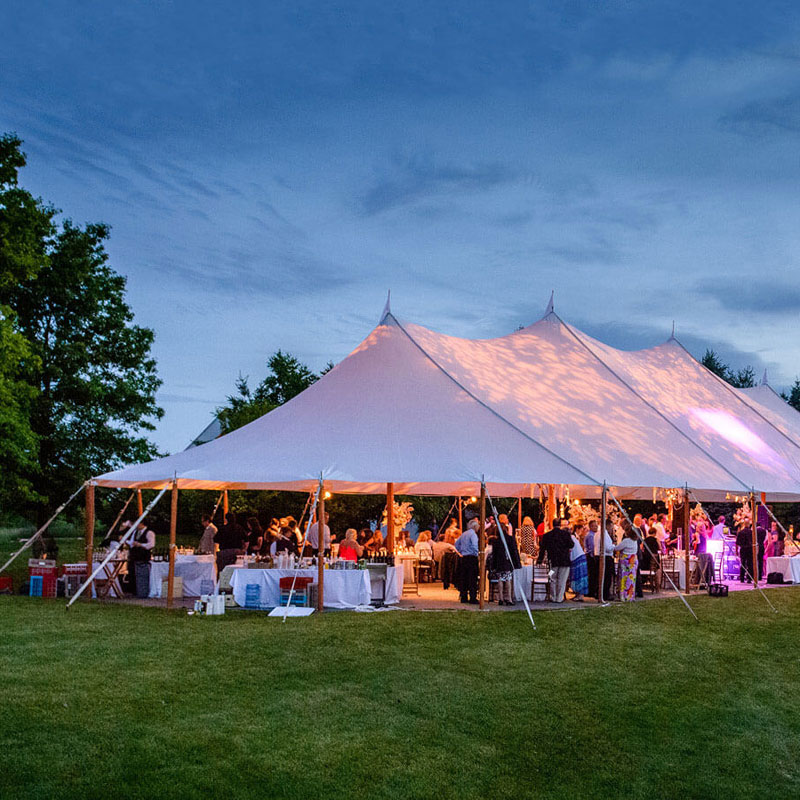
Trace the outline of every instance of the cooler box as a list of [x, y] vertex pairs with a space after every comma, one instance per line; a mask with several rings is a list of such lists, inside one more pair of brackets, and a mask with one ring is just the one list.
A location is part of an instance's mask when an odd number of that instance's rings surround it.
[[88, 577], [86, 563], [64, 564], [61, 569], [61, 573], [64, 578], [65, 597], [69, 597], [73, 596]]
[[[55, 560], [39, 559], [30, 559], [28, 562], [30, 578], [37, 577], [41, 577], [41, 597], [57, 597], [57, 591], [56, 587], [57, 581], [57, 566]], [[35, 596], [39, 596], [38, 590]], [[36, 580], [37, 588], [39, 582]]]

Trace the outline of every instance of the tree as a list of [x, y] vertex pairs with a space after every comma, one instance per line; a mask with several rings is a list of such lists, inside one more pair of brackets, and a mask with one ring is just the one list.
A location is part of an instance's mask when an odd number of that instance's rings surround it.
[[755, 372], [753, 367], [748, 365], [747, 367], [734, 371], [728, 365], [724, 363], [712, 349], [707, 349], [700, 363], [734, 387], [741, 388], [751, 387], [755, 385]]
[[[223, 434], [227, 433], [253, 421], [294, 397], [314, 383], [319, 377], [292, 355], [279, 350], [270, 357], [267, 364], [269, 373], [254, 391], [250, 389], [247, 376], [239, 376], [236, 382], [237, 393], [228, 397], [226, 405], [217, 409], [215, 413], [221, 424]], [[330, 362], [321, 374], [328, 372], [333, 366]]]
[[43, 501], [51, 505], [67, 496], [88, 476], [157, 455], [155, 449], [140, 432], [152, 430], [163, 413], [154, 400], [160, 383], [151, 353], [153, 331], [133, 324], [133, 315], [125, 300], [125, 279], [110, 268], [104, 245], [110, 229], [102, 224], [74, 225], [67, 219], [58, 230], [52, 222], [56, 212], [17, 186], [18, 169], [26, 163], [17, 136], [0, 137], [0, 275], [0, 297], [5, 322], [10, 325], [25, 369], [14, 379], [26, 383], [25, 390], [16, 385], [16, 398], [28, 411], [29, 428], [38, 446], [28, 451], [36, 466], [23, 475]]
[[793, 408], [800, 412], [800, 378], [796, 378], [795, 382], [790, 389], [788, 394], [782, 392], [781, 395]]

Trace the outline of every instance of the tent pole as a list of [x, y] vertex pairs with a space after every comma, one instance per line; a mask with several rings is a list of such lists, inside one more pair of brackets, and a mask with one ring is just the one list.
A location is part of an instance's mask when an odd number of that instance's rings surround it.
[[177, 513], [178, 503], [178, 486], [177, 481], [173, 481], [171, 491], [171, 507], [170, 511], [169, 546], [168, 584], [167, 603], [167, 608], [171, 608], [173, 604], [174, 576], [175, 572], [176, 544]]
[[226, 489], [223, 493], [223, 512], [224, 518], [227, 518], [227, 514], [229, 513], [229, 499], [228, 490]]
[[463, 524], [463, 499], [460, 495], [457, 500], [458, 500], [458, 511], [459, 529], [462, 533], [464, 529]]
[[690, 561], [691, 545], [689, 493], [687, 483], [684, 493], [683, 515], [684, 537], [685, 559], [685, 594], [690, 595]]
[[137, 501], [137, 517], [141, 517], [144, 511], [142, 491], [141, 489], [136, 489]]
[[480, 515], [479, 540], [479, 608], [483, 610], [485, 603], [485, 589], [486, 577], [485, 558], [486, 536], [486, 490], [485, 483], [481, 482], [479, 511]]
[[523, 515], [522, 510], [522, 504], [523, 494], [521, 493], [518, 500], [518, 513], [517, 517], [518, 517], [517, 531], [518, 535], [520, 530], [522, 526]]
[[389, 552], [393, 554], [395, 546], [395, 530], [394, 507], [394, 482], [387, 482], [386, 499], [387, 529], [386, 547]]
[[86, 484], [85, 499], [85, 552], [87, 564], [87, 577], [92, 572], [95, 517], [95, 485], [90, 481]]
[[551, 484], [548, 487], [547, 499], [545, 507], [545, 531], [552, 529], [553, 520], [556, 516], [557, 510], [555, 495], [555, 486]]
[[757, 524], [757, 508], [755, 491], [750, 494], [751, 514], [752, 541], [753, 575], [752, 575], [754, 587], [758, 589], [758, 583], [761, 570], [761, 566], [758, 562]]
[[318, 547], [317, 551], [318, 567], [318, 576], [317, 611], [322, 614], [324, 601], [324, 563], [325, 541], [324, 531], [325, 529], [325, 493], [324, 482], [320, 482], [319, 498], [317, 509], [317, 529]]
[[601, 605], [604, 601], [605, 556], [605, 542], [606, 528], [607, 506], [607, 485], [605, 480], [602, 487], [601, 502], [601, 507], [600, 538], [598, 552], [599, 552], [598, 575], [598, 599]]

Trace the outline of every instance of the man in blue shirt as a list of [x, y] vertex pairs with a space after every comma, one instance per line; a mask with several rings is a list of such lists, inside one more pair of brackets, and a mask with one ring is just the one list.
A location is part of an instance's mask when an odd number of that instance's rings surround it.
[[480, 523], [474, 519], [468, 524], [467, 528], [455, 542], [456, 552], [460, 555], [458, 568], [457, 583], [460, 593], [460, 599], [461, 603], [477, 604], [478, 576], [478, 538], [477, 531]]

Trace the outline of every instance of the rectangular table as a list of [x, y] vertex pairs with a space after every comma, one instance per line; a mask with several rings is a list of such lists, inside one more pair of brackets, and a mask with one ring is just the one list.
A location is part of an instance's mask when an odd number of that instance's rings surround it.
[[[385, 594], [384, 603], [388, 605], [398, 603], [402, 598], [404, 579], [404, 567], [398, 567], [388, 566], [386, 573]], [[381, 596], [381, 580], [374, 577], [371, 581], [371, 596], [372, 600], [380, 600]], [[326, 574], [326, 583], [327, 581], [327, 572]]]
[[[327, 569], [324, 575], [323, 603], [326, 608], [351, 609], [357, 606], [370, 605], [372, 593], [369, 570], [337, 570]], [[317, 567], [309, 569], [234, 569], [231, 583], [234, 599], [239, 606], [245, 606], [246, 587], [249, 583], [261, 586], [260, 599], [261, 605], [265, 607], [277, 607], [280, 603], [280, 593], [279, 582], [281, 578], [294, 576], [317, 578]]]
[[[187, 597], [199, 597], [202, 593], [202, 581], [206, 580], [216, 584], [216, 563], [214, 554], [206, 555], [176, 555], [175, 568], [175, 576], [183, 579], [183, 594]], [[149, 598], [161, 598], [162, 582], [168, 578], [169, 561], [150, 562], [150, 581]]]
[[800, 556], [791, 557], [783, 556], [781, 557], [771, 557], [767, 558], [767, 566], [766, 571], [767, 575], [771, 572], [780, 572], [783, 576], [785, 582], [800, 583]]

